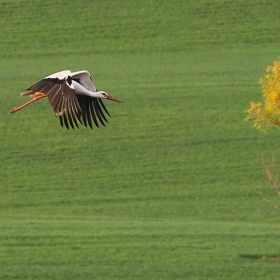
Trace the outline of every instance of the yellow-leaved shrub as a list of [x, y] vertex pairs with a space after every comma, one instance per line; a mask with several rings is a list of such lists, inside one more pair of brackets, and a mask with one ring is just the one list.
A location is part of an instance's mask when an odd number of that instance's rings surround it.
[[265, 99], [264, 104], [251, 102], [251, 106], [249, 110], [247, 110], [248, 115], [245, 120], [248, 121], [253, 121], [256, 128], [266, 133], [270, 125], [275, 125], [280, 128], [280, 62], [276, 61], [272, 66], [267, 67], [266, 71], [267, 73], [264, 78], [260, 78], [260, 83], [262, 87], [263, 95]]

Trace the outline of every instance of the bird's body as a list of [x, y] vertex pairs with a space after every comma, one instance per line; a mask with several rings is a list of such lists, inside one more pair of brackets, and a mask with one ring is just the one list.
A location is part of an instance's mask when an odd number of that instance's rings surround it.
[[62, 127], [65, 125], [69, 130], [69, 124], [72, 128], [79, 127], [77, 120], [83, 125], [93, 127], [93, 123], [99, 128], [99, 122], [105, 126], [104, 121], [107, 122], [104, 112], [110, 116], [110, 115], [102, 101], [103, 98], [117, 102], [122, 102], [103, 91], [97, 91], [91, 79], [89, 72], [85, 70], [84, 71], [72, 72], [69, 70], [58, 72], [46, 77], [40, 81], [28, 88], [27, 91], [22, 93], [21, 96], [32, 96], [33, 99], [18, 107], [17, 107], [10, 111], [10, 114], [16, 112], [30, 104], [44, 97], [48, 97], [50, 103], [55, 113], [55, 116], [59, 118]]

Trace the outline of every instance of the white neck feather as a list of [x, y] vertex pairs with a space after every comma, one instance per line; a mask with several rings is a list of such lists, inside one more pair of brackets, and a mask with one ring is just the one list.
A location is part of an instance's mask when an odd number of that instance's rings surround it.
[[73, 80], [72, 83], [74, 87], [76, 94], [80, 95], [84, 95], [93, 97], [98, 98], [102, 98], [102, 95], [100, 91], [94, 91], [96, 92], [88, 90], [80, 84], [77, 82]]

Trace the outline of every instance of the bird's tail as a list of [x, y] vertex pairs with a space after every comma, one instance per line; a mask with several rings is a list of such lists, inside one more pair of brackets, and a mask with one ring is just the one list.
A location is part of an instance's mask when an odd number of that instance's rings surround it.
[[37, 92], [32, 90], [31, 90], [21, 93], [22, 98], [24, 96], [31, 96], [33, 97], [38, 96], [43, 94], [41, 92]]

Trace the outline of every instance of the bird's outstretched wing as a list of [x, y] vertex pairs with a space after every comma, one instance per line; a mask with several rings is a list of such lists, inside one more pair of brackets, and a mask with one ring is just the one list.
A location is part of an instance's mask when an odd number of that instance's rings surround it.
[[40, 81], [28, 88], [30, 90], [43, 93], [47, 96], [52, 107], [55, 113], [56, 117], [60, 117], [59, 118], [61, 125], [65, 124], [65, 125], [69, 130], [69, 124], [73, 129], [75, 124], [78, 128], [77, 118], [81, 124], [83, 124], [81, 120], [82, 111], [73, 86], [72, 81], [71, 70], [66, 70], [51, 75], [46, 77]]
[[[88, 124], [90, 128], [93, 128], [93, 124], [99, 127], [99, 121], [105, 127], [105, 122], [109, 123], [108, 122], [105, 115], [105, 112], [109, 117], [110, 115], [103, 102], [102, 99], [100, 99], [84, 95], [76, 95], [82, 111], [82, 118], [83, 124], [87, 127]], [[96, 92], [96, 88], [92, 81], [91, 77], [89, 72], [85, 70], [82, 71], [74, 72], [71, 75], [73, 80], [77, 82], [86, 89], [93, 92]]]
[[110, 115], [104, 104], [101, 99], [99, 99], [83, 95], [79, 95], [77, 97], [79, 103], [82, 110], [82, 118], [83, 124], [87, 127], [88, 124], [90, 128], [93, 128], [93, 122], [98, 128], [99, 126], [98, 120], [104, 127], [105, 125], [106, 127], [105, 122], [109, 123], [108, 122], [104, 113], [105, 111], [110, 117]]
[[96, 88], [92, 81], [91, 77], [89, 72], [85, 70], [82, 71], [74, 72], [71, 73], [72, 79], [76, 81], [89, 91], [96, 92]]

